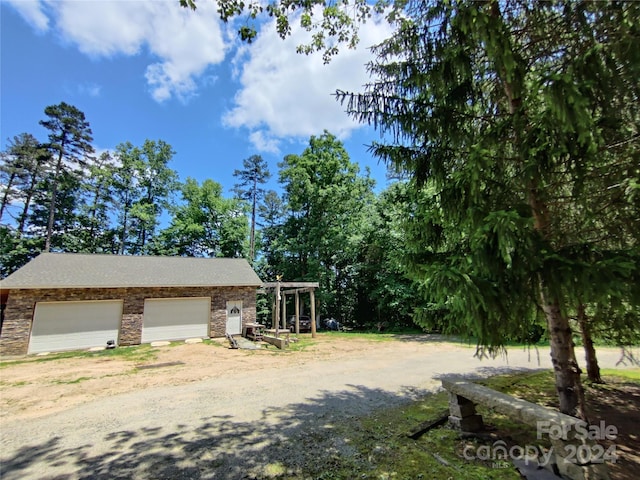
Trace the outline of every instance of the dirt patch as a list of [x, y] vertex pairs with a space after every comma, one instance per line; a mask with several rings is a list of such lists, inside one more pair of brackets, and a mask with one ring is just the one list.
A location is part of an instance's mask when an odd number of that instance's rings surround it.
[[[368, 464], [363, 472], [369, 472], [369, 456], [353, 457], [360, 452], [350, 443], [361, 416], [424, 398], [426, 393], [438, 387], [441, 374], [472, 374], [481, 377], [516, 371], [528, 371], [551, 368], [548, 347], [536, 352], [513, 349], [507, 358], [477, 360], [473, 347], [444, 341], [436, 336], [396, 337], [391, 341], [323, 334], [313, 341], [309, 338], [285, 352], [272, 347], [256, 351], [228, 349], [228, 342], [131, 349], [132, 355], [38, 360], [30, 357], [0, 369], [0, 423], [5, 434], [0, 437], [8, 480], [35, 478], [212, 478], [271, 478], [285, 471], [292, 478], [316, 464], [318, 472], [331, 472], [336, 465]], [[618, 447], [635, 455], [637, 436], [637, 389], [629, 397], [603, 388], [594, 395], [621, 417], [602, 416], [606, 423], [621, 426]], [[371, 456], [386, 455], [385, 441], [390, 429], [376, 420], [372, 423], [376, 439]], [[599, 351], [603, 366], [612, 368], [620, 356], [616, 350]], [[639, 478], [629, 475], [629, 464], [623, 464], [612, 478]]]
[[601, 386], [595, 385], [587, 390], [588, 395], [587, 406], [590, 413], [590, 420], [592, 424], [598, 424], [602, 421], [604, 425], [615, 426], [617, 430], [616, 440], [604, 440], [600, 442], [606, 451], [613, 447], [618, 458], [614, 463], [609, 463], [611, 478], [622, 480], [635, 480], [640, 478], [640, 433], [637, 429], [640, 425], [640, 385], [624, 383], [611, 383]]
[[[343, 359], [357, 357], [359, 353], [374, 348], [378, 351], [388, 350], [396, 354], [410, 354], [416, 347], [416, 342], [407, 337], [405, 341], [374, 341], [365, 339], [336, 337], [319, 335], [312, 343], [294, 351], [278, 351], [276, 347], [264, 345], [260, 350], [234, 350], [228, 348], [228, 342], [223, 339], [213, 341], [209, 344], [174, 344], [169, 346], [153, 348], [150, 358], [141, 362], [120, 357], [91, 357], [69, 358], [47, 361], [38, 361], [32, 357], [26, 357], [31, 361], [8, 366], [0, 370], [0, 419], [36, 418], [54, 413], [100, 398], [158, 386], [179, 385], [218, 377], [245, 370], [253, 375], [267, 369], [273, 370], [294, 362], [302, 368], [308, 369], [311, 376], [321, 373], [311, 370], [312, 366], [323, 360], [339, 364]], [[447, 350], [458, 348], [432, 337], [432, 347]], [[308, 340], [311, 335], [302, 337]]]

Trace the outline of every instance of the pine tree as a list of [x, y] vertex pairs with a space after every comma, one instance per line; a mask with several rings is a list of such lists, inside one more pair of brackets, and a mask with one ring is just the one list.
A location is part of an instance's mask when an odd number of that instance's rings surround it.
[[265, 184], [271, 175], [268, 169], [267, 162], [259, 155], [255, 155], [243, 160], [243, 170], [235, 170], [233, 174], [240, 181], [234, 187], [233, 191], [239, 198], [250, 202], [251, 208], [250, 245], [249, 258], [252, 263], [255, 258], [255, 239], [257, 206], [266, 191], [259, 186]]
[[51, 165], [51, 156], [44, 146], [32, 135], [28, 133], [23, 133], [14, 137], [9, 143], [6, 151], [2, 153], [2, 163], [0, 167], [0, 173], [3, 179], [3, 186], [2, 203], [0, 207], [0, 220], [6, 212], [8, 207], [14, 203], [23, 205], [21, 211], [17, 216], [18, 225], [17, 230], [19, 234], [23, 234], [35, 187]]
[[94, 151], [91, 145], [92, 139], [92, 132], [83, 112], [71, 105], [62, 102], [59, 104], [46, 107], [44, 112], [48, 119], [39, 121], [41, 125], [49, 131], [49, 141], [47, 146], [54, 156], [55, 165], [51, 184], [50, 203], [44, 250], [49, 251], [51, 247], [51, 240], [54, 226], [58, 186], [58, 181], [63, 173], [72, 171], [72, 167], [81, 168], [86, 167], [91, 155]]
[[[581, 236], [577, 227], [589, 218], [591, 172], [606, 172], [599, 198], [610, 198], [617, 185], [637, 178], [638, 119], [640, 60], [636, 45], [640, 40], [640, 9], [638, 5], [571, 2], [544, 3], [532, 8], [526, 0], [503, 3], [494, 0], [486, 2], [408, 2], [395, 35], [375, 49], [378, 60], [369, 67], [375, 79], [362, 94], [337, 93], [357, 119], [374, 124], [394, 141], [373, 146], [374, 154], [411, 174], [413, 186], [419, 194], [414, 215], [408, 221], [409, 246], [408, 269], [433, 309], [443, 314], [451, 326], [477, 336], [481, 351], [497, 352], [509, 336], [526, 333], [542, 311], [546, 320], [561, 412], [584, 417], [582, 390], [569, 321], [570, 313], [588, 293], [595, 302], [631, 283], [637, 268], [637, 245], [622, 236], [615, 251], [589, 237]], [[590, 223], [600, 234], [610, 222], [608, 215], [598, 215], [599, 224]], [[598, 294], [588, 284], [597, 279]]]

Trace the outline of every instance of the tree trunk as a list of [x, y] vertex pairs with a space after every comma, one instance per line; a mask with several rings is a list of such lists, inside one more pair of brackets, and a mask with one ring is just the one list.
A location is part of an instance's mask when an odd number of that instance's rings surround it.
[[[547, 320], [550, 339], [551, 355], [561, 412], [586, 419], [584, 394], [580, 380], [580, 369], [577, 365], [571, 331], [568, 319], [562, 312], [560, 305], [561, 292], [555, 290], [548, 285], [545, 276], [548, 272], [541, 272], [538, 278], [542, 306]], [[503, 57], [493, 52], [497, 69], [509, 107], [509, 114], [515, 119], [513, 124], [516, 152], [522, 148], [520, 132], [527, 129], [527, 120], [522, 101], [522, 86], [527, 65], [519, 65], [508, 70]], [[550, 214], [544, 197], [539, 190], [539, 179], [533, 178], [528, 181], [527, 189], [528, 201], [534, 222], [534, 229], [542, 240], [550, 242], [553, 237]], [[495, 0], [490, 3], [489, 15], [504, 26], [499, 2]], [[502, 49], [513, 51], [508, 34], [504, 36]]]
[[122, 232], [120, 240], [120, 244], [119, 253], [120, 255], [124, 255], [127, 235], [128, 221], [128, 208], [129, 207], [125, 206], [123, 214], [123, 219]]
[[97, 253], [96, 228], [97, 206], [100, 196], [100, 184], [96, 188], [96, 192], [93, 199], [93, 203], [89, 213], [90, 224], [89, 235], [90, 248], [89, 249], [90, 253]]
[[575, 359], [574, 346], [572, 339], [572, 334], [568, 319], [561, 311], [558, 300], [546, 298], [544, 282], [541, 281], [542, 291], [541, 295], [542, 305], [547, 319], [551, 350], [550, 351], [554, 371], [556, 388], [558, 392], [560, 412], [580, 418], [586, 421], [586, 412], [584, 400], [584, 394], [580, 379], [581, 371]]
[[12, 172], [5, 187], [5, 190], [0, 207], [0, 221], [2, 217], [5, 209], [9, 202], [9, 197], [11, 188], [15, 179], [17, 175], [15, 172]]
[[250, 260], [252, 265], [253, 265], [255, 254], [255, 232], [256, 214], [257, 192], [257, 177], [254, 177], [254, 182], [252, 196], [252, 214], [251, 219], [250, 242]]
[[24, 233], [31, 201], [34, 194], [35, 187], [38, 181], [39, 170], [36, 165], [34, 170], [31, 174], [29, 188], [26, 190], [24, 203], [22, 211], [19, 217], [18, 226], [18, 231], [21, 236]]
[[[542, 273], [539, 278], [541, 302], [547, 320], [550, 343], [550, 353], [554, 370], [556, 388], [558, 392], [560, 412], [587, 420], [584, 395], [580, 377], [581, 371], [577, 363], [571, 329], [569, 323], [568, 317], [562, 313], [558, 294], [549, 288]], [[551, 224], [549, 212], [546, 203], [540, 198], [535, 179], [529, 184], [529, 203], [534, 221], [534, 228], [543, 239], [549, 240]]]
[[588, 320], [585, 310], [584, 304], [579, 304], [577, 314], [577, 319], [580, 329], [583, 343], [583, 347], [585, 351], [586, 369], [589, 380], [595, 383], [604, 383], [601, 377], [598, 363]]
[[22, 211], [19, 217], [18, 228], [18, 232], [21, 236], [24, 232], [25, 228], [29, 210], [31, 201], [33, 194], [34, 184], [32, 184], [26, 195]]
[[143, 254], [144, 252], [144, 248], [146, 243], [147, 233], [147, 228], [145, 224], [143, 222], [143, 226], [139, 236], [140, 252], [138, 253]]
[[49, 253], [51, 245], [51, 240], [55, 217], [56, 201], [58, 181], [59, 176], [62, 166], [62, 153], [64, 146], [64, 142], [61, 147], [59, 155], [53, 180], [49, 210], [49, 214], [45, 244], [44, 251]]

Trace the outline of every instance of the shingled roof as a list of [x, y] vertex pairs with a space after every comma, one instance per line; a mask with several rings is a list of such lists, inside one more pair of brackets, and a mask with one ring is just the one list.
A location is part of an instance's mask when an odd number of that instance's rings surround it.
[[100, 254], [43, 253], [0, 282], [0, 288], [5, 289], [77, 288], [158, 287], [232, 286], [262, 286], [262, 282], [245, 259], [168, 257], [150, 256], [131, 256]]

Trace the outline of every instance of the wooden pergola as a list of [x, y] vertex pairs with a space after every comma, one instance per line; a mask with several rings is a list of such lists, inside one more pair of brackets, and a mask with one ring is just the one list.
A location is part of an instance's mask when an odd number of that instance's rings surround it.
[[300, 303], [300, 294], [310, 293], [310, 307], [311, 329], [312, 337], [316, 338], [315, 303], [315, 289], [319, 287], [319, 282], [285, 282], [278, 281], [274, 282], [268, 282], [264, 284], [265, 291], [274, 291], [273, 317], [272, 326], [276, 331], [276, 335], [280, 327], [287, 331], [286, 320], [286, 295], [295, 295], [295, 330], [297, 335], [299, 331]]

